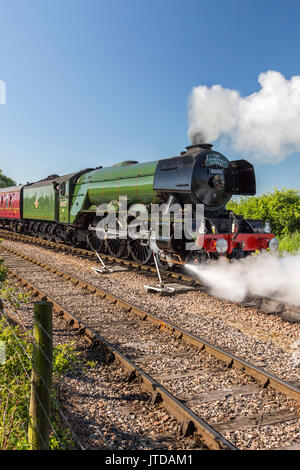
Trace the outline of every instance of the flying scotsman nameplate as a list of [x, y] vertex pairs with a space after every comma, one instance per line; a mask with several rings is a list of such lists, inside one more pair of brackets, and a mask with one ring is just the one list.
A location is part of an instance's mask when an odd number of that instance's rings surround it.
[[223, 155], [213, 154], [207, 154], [206, 156], [205, 165], [208, 166], [218, 166], [223, 168], [227, 168], [229, 166], [229, 162], [228, 161]]

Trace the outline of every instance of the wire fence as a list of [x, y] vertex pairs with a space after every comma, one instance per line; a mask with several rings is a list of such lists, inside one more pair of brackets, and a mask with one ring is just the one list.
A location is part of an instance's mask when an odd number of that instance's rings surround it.
[[[36, 302], [34, 306], [34, 326], [33, 331], [24, 323], [23, 312], [28, 318], [28, 305], [24, 302], [11, 290], [5, 284], [1, 284], [0, 327], [0, 334], [2, 331], [2, 354], [0, 358], [0, 450], [25, 448], [38, 449], [58, 448], [63, 449], [69, 448], [69, 443], [73, 442], [73, 447], [84, 450], [83, 446], [62, 409], [52, 384], [52, 320], [51, 327], [47, 330], [36, 314], [44, 302]], [[52, 319], [52, 304], [50, 304], [51, 318]], [[45, 371], [50, 372], [51, 376], [45, 375]], [[44, 346], [48, 343], [48, 349]]]

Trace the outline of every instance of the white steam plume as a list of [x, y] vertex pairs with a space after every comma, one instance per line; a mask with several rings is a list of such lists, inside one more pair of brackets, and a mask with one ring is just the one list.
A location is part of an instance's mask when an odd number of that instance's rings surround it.
[[280, 73], [276, 71], [268, 71], [259, 75], [258, 81], [261, 86], [260, 90], [248, 96], [242, 97], [237, 91], [224, 88], [220, 85], [215, 85], [210, 88], [203, 86], [194, 87], [189, 102], [189, 128], [188, 135], [193, 144], [214, 141], [220, 138], [225, 139], [226, 144], [233, 150], [249, 155], [254, 159], [266, 163], [276, 163], [284, 160], [289, 154], [300, 151], [300, 76], [293, 76], [289, 81]]
[[300, 252], [296, 255], [291, 255], [287, 254], [282, 257], [275, 254], [260, 254], [256, 256], [252, 256], [230, 263], [222, 258], [210, 264], [198, 265], [186, 265], [186, 270], [196, 276], [206, 285], [210, 288], [211, 293], [215, 296], [232, 301], [238, 302], [242, 301], [249, 295], [253, 295], [271, 297], [291, 304], [300, 306], [300, 291], [299, 287], [300, 271]]

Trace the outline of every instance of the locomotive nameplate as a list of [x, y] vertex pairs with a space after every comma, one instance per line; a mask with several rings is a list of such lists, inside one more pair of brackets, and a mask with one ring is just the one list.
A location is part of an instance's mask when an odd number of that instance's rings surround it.
[[228, 168], [229, 164], [228, 160], [223, 155], [215, 154], [207, 154], [206, 156], [205, 165], [208, 166], [219, 166], [223, 168]]

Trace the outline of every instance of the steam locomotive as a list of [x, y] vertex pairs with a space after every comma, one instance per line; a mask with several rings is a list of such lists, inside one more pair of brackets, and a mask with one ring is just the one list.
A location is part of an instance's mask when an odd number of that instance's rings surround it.
[[[185, 151], [174, 157], [146, 163], [139, 163], [135, 161], [124, 161], [109, 167], [88, 168], [64, 176], [52, 175], [38, 182], [7, 188], [0, 189], [0, 226], [18, 232], [53, 240], [69, 243], [74, 246], [83, 245], [99, 252], [104, 251], [115, 257], [131, 257], [142, 265], [151, 262], [155, 250], [162, 266], [191, 262], [198, 263], [210, 258], [215, 259], [222, 255], [230, 259], [244, 257], [258, 250], [276, 249], [279, 243], [261, 221], [245, 219], [227, 210], [226, 205], [233, 195], [254, 195], [256, 191], [255, 175], [253, 166], [245, 160], [230, 161], [222, 154], [213, 150], [211, 144], [187, 146]], [[110, 233], [109, 223], [104, 224], [110, 211], [99, 214], [99, 205], [106, 205], [113, 208], [119, 225], [123, 224], [119, 212], [119, 196], [126, 196], [129, 205], [134, 206], [136, 212], [151, 211], [153, 207], [164, 203], [164, 210], [156, 224], [156, 231], [151, 231], [149, 214], [144, 217], [149, 227], [141, 230], [138, 238], [123, 237]], [[187, 205], [191, 206], [190, 220], [193, 231], [193, 249], [187, 249], [188, 238], [184, 235], [180, 240], [175, 237], [176, 229], [182, 222], [183, 218], [174, 217], [169, 210], [175, 204], [183, 217]], [[201, 204], [204, 209], [200, 228], [196, 224], [196, 206]], [[133, 217], [129, 210], [127, 222], [132, 221]], [[97, 227], [102, 226], [101, 237]], [[164, 228], [168, 228], [166, 236]]]

